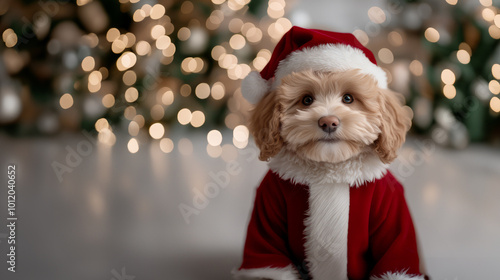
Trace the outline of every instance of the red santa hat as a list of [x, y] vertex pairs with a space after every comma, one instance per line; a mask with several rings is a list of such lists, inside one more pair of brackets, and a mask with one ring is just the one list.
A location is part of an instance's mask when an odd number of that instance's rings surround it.
[[387, 88], [387, 78], [384, 70], [378, 67], [373, 53], [359, 42], [354, 35], [347, 33], [342, 33], [313, 29], [306, 29], [294, 26], [284, 35], [275, 48], [269, 62], [260, 73], [253, 71], [242, 81], [242, 93], [245, 99], [254, 104], [258, 102], [267, 92], [276, 88], [280, 85], [282, 78], [291, 73], [306, 70], [310, 70], [330, 72], [340, 72], [352, 69], [359, 69], [361, 73], [368, 74], [372, 76], [378, 82], [378, 86], [382, 88]]

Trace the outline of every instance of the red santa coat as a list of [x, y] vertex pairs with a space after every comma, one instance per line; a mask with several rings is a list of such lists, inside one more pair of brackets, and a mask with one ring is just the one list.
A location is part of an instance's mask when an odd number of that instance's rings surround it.
[[257, 190], [254, 207], [248, 227], [242, 265], [235, 274], [237, 278], [300, 279], [349, 279], [354, 280], [371, 279], [424, 279], [419, 270], [419, 260], [413, 223], [405, 201], [403, 188], [389, 171], [380, 178], [357, 186], [333, 186], [313, 187], [283, 179], [276, 173], [269, 171]]

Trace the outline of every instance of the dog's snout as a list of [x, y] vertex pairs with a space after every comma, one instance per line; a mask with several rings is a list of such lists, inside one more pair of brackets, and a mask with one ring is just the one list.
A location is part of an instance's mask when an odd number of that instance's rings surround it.
[[330, 133], [336, 130], [336, 129], [340, 123], [340, 120], [335, 116], [329, 115], [331, 116], [326, 116], [322, 117], [318, 120], [318, 124], [320, 128], [324, 131], [328, 133]]

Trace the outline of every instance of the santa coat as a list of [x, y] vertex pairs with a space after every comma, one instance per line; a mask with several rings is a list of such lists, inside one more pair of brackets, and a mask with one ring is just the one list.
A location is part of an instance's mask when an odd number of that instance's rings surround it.
[[270, 164], [271, 168], [257, 189], [254, 207], [248, 227], [242, 265], [235, 275], [237, 279], [271, 279], [290, 280], [294, 279], [335, 280], [347, 279], [356, 280], [368, 279], [372, 280], [383, 279], [389, 280], [424, 279], [419, 270], [419, 261], [415, 233], [411, 217], [405, 201], [403, 188], [390, 172], [386, 170], [387, 166], [381, 163], [372, 156], [366, 156], [333, 169], [322, 165], [313, 167], [282, 154]]

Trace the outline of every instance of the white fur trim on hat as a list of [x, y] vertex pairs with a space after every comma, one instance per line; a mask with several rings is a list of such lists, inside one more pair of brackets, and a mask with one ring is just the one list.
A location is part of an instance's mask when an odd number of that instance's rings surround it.
[[258, 71], [252, 71], [242, 80], [241, 85], [241, 91], [244, 98], [250, 103], [255, 104], [270, 90], [270, 82], [262, 78]]
[[361, 49], [355, 48], [351, 46], [342, 44], [323, 44], [293, 52], [286, 58], [280, 62], [275, 74], [275, 80], [272, 85], [272, 88], [277, 88], [281, 83], [282, 78], [294, 72], [309, 70], [331, 72], [341, 72], [354, 69], [359, 69], [361, 73], [368, 74], [372, 76], [378, 82], [378, 86], [382, 88], [387, 88], [387, 77], [385, 71], [369, 60]]
[[395, 273], [391, 272], [387, 272], [380, 277], [370, 277], [370, 280], [423, 280], [426, 278], [423, 276], [413, 275], [409, 275], [404, 272]]
[[284, 280], [296, 280], [301, 279], [297, 271], [291, 264], [286, 267], [280, 268], [273, 268], [269, 267], [261, 268], [249, 269], [233, 270], [232, 273], [234, 279], [243, 280], [261, 279]]

